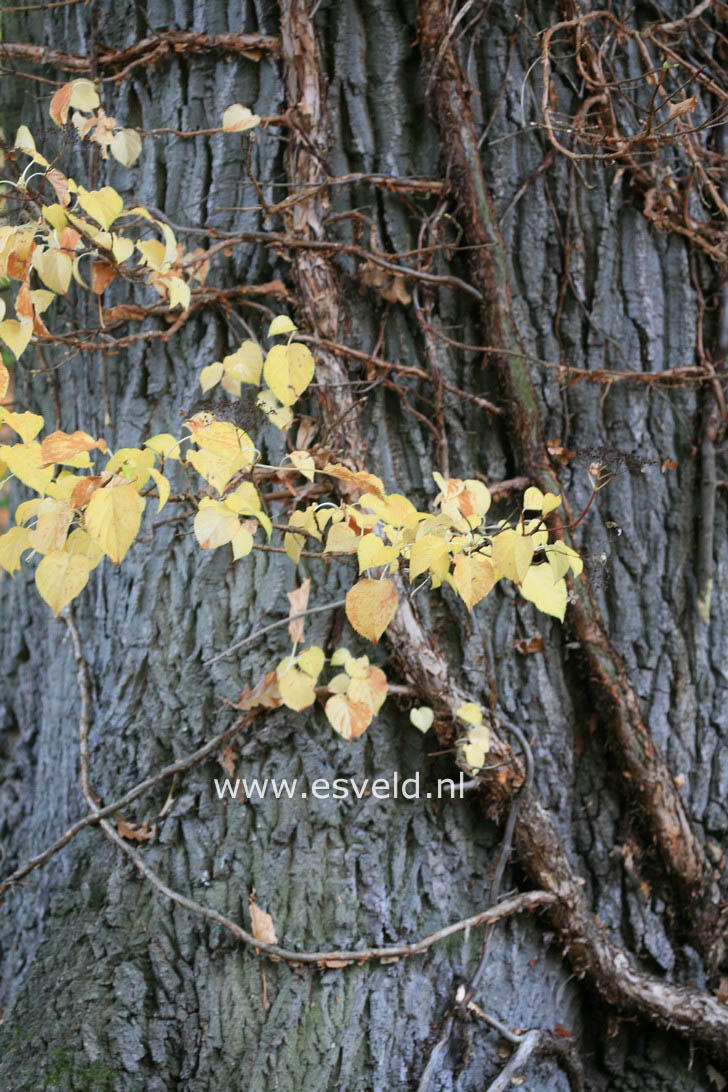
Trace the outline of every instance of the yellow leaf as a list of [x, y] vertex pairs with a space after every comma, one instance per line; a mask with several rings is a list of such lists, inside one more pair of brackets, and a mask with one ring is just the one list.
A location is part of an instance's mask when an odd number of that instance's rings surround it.
[[170, 434], [156, 434], [148, 440], [144, 442], [144, 447], [148, 448], [156, 454], [165, 459], [180, 459], [179, 449], [180, 445], [180, 441]]
[[249, 555], [253, 548], [254, 543], [252, 534], [246, 527], [242, 526], [236, 531], [231, 540], [234, 560], [237, 560], [245, 556]]
[[159, 497], [157, 512], [160, 512], [166, 503], [169, 497], [171, 488], [168, 479], [153, 467], [149, 467], [148, 472], [157, 486]]
[[561, 496], [548, 492], [544, 495], [541, 490], [536, 487], [530, 487], [524, 492], [523, 507], [524, 511], [538, 511], [545, 517], [561, 505]]
[[37, 271], [44, 284], [52, 291], [60, 295], [66, 295], [70, 284], [73, 266], [73, 260], [70, 254], [59, 249], [37, 247], [33, 253], [32, 264]]
[[367, 533], [358, 540], [357, 553], [360, 573], [374, 567], [388, 564], [397, 559], [399, 552], [395, 547], [385, 545], [379, 536], [373, 533]]
[[11, 575], [21, 568], [20, 559], [23, 552], [30, 548], [29, 531], [24, 527], [16, 526], [0, 536], [0, 566]]
[[313, 378], [315, 370], [314, 359], [309, 349], [303, 344], [294, 342], [289, 345], [276, 345], [269, 352], [264, 363], [263, 376], [268, 386], [280, 402], [286, 406], [291, 406], [305, 390]]
[[475, 703], [466, 703], [458, 709], [456, 714], [458, 718], [473, 726], [480, 726], [483, 722], [483, 715], [480, 706]]
[[297, 467], [305, 478], [311, 482], [314, 480], [315, 462], [309, 451], [300, 451], [296, 450], [289, 453], [289, 457], [293, 465]]
[[279, 335], [291, 333], [295, 333], [297, 328], [289, 317], [284, 315], [277, 315], [272, 321], [269, 326], [267, 334], [269, 338]]
[[523, 581], [533, 558], [534, 544], [532, 536], [524, 536], [511, 528], [507, 528], [495, 535], [492, 541], [492, 562], [499, 574], [519, 584]]
[[332, 655], [330, 663], [332, 667], [340, 666], [344, 666], [353, 658], [351, 653], [348, 649], [341, 647], [336, 649]]
[[143, 261], [141, 263], [156, 271], [160, 271], [163, 267], [165, 263], [166, 249], [163, 243], [156, 239], [149, 239], [137, 243], [137, 248], [142, 255]]
[[35, 311], [37, 315], [42, 315], [57, 297], [55, 292], [50, 291], [43, 289], [37, 289], [30, 292], [31, 300]]
[[179, 306], [184, 310], [188, 310], [191, 300], [191, 291], [188, 284], [181, 277], [172, 276], [168, 276], [165, 281], [171, 308]]
[[234, 462], [236, 469], [249, 469], [255, 459], [255, 447], [249, 435], [229, 422], [219, 421], [214, 421], [208, 425], [193, 431], [193, 440], [199, 447], [216, 455]]
[[315, 680], [318, 678], [324, 665], [325, 657], [323, 650], [318, 646], [314, 645], [309, 647], [297, 657], [297, 664], [303, 672]]
[[434, 713], [432, 709], [428, 707], [417, 707], [410, 710], [409, 718], [411, 723], [423, 733], [427, 732], [434, 722]]
[[343, 523], [337, 523], [332, 525], [328, 533], [327, 540], [324, 553], [356, 553], [360, 539], [349, 526]]
[[331, 694], [343, 694], [347, 693], [352, 681], [350, 677], [345, 673], [338, 673], [328, 681], [327, 688]]
[[93, 494], [85, 512], [85, 528], [90, 536], [116, 564], [120, 563], [137, 535], [145, 505], [145, 501], [132, 486], [124, 483], [97, 489]]
[[41, 452], [41, 447], [37, 440], [33, 442], [0, 447], [0, 458], [6, 463], [9, 470], [24, 484], [41, 494], [45, 493], [53, 477], [53, 467], [45, 467]]
[[14, 148], [30, 156], [35, 162], [44, 167], [49, 167], [48, 160], [37, 152], [35, 142], [31, 132], [26, 125], [21, 125], [17, 131], [14, 144]]
[[470, 611], [481, 600], [488, 595], [496, 582], [497, 575], [489, 559], [479, 554], [468, 555], [461, 553], [455, 558], [453, 578], [456, 589]]
[[16, 358], [20, 357], [27, 347], [33, 334], [33, 320], [29, 318], [20, 321], [13, 319], [6, 319], [0, 323], [0, 337], [11, 350]]
[[232, 477], [240, 468], [236, 460], [231, 460], [207, 451], [190, 450], [187, 455], [186, 461], [190, 465], [221, 494]]
[[82, 187], [78, 187], [77, 199], [81, 208], [107, 231], [123, 211], [123, 201], [120, 195], [110, 186], [106, 186], [99, 190], [87, 191]]
[[462, 754], [468, 765], [475, 775], [483, 768], [485, 757], [490, 748], [490, 739], [488, 725], [481, 724], [472, 729], [462, 746]]
[[398, 598], [395, 584], [391, 579], [377, 580], [362, 578], [348, 592], [346, 598], [346, 615], [351, 625], [359, 634], [376, 644], [394, 616], [398, 605]]
[[67, 502], [48, 497], [43, 499], [39, 507], [37, 521], [35, 527], [30, 534], [30, 546], [39, 553], [45, 554], [62, 549], [66, 540], [67, 533], [74, 516], [74, 510]]
[[577, 552], [562, 541], [556, 541], [548, 546], [546, 553], [546, 559], [552, 570], [554, 583], [563, 577], [571, 569], [577, 576], [583, 571], [583, 563]]
[[0, 420], [7, 424], [20, 436], [24, 443], [28, 443], [34, 439], [43, 427], [45, 419], [41, 416], [27, 411], [20, 413], [15, 413], [0, 406]]
[[345, 653], [344, 659], [335, 663], [332, 658], [332, 666], [336, 666], [340, 661], [343, 665], [346, 673], [350, 678], [364, 679], [368, 677], [371, 668], [368, 656], [364, 655], [355, 659], [347, 650], [339, 650]]
[[410, 550], [409, 571], [409, 579], [411, 583], [426, 570], [429, 570], [432, 576], [434, 586], [439, 587], [449, 569], [450, 559], [450, 554], [447, 543], [441, 536], [426, 534], [413, 543]]
[[137, 131], [130, 129], [123, 129], [115, 134], [109, 146], [110, 153], [124, 166], [128, 168], [138, 159], [142, 150], [142, 141]]
[[520, 587], [520, 591], [523, 597], [533, 602], [540, 611], [558, 618], [563, 622], [567, 601], [567, 588], [564, 580], [560, 579], [554, 585], [553, 576], [553, 570], [549, 564], [543, 564], [530, 567]]
[[300, 559], [303, 548], [305, 544], [305, 540], [302, 535], [285, 532], [283, 542], [285, 551], [290, 560], [297, 565]]
[[272, 424], [283, 432], [287, 431], [290, 427], [293, 421], [293, 414], [289, 407], [280, 403], [272, 391], [264, 390], [258, 394], [256, 401], [258, 406], [266, 415]]
[[87, 558], [79, 554], [71, 554], [61, 550], [49, 553], [41, 560], [35, 572], [35, 581], [38, 591], [56, 616], [66, 606], [81, 592], [88, 582], [90, 569], [90, 564]]
[[316, 696], [315, 691], [315, 681], [310, 675], [298, 669], [292, 662], [290, 657], [286, 657], [277, 668], [276, 674], [283, 704], [295, 711], [300, 711], [314, 704]]
[[66, 541], [64, 548], [65, 552], [75, 555], [80, 555], [84, 557], [88, 560], [90, 569], [94, 569], [102, 560], [104, 555], [101, 549], [82, 528], [76, 528], [69, 536]]
[[350, 741], [361, 736], [373, 719], [373, 715], [370, 708], [365, 704], [360, 702], [356, 703], [349, 701], [347, 696], [340, 694], [334, 694], [327, 701], [325, 705], [325, 713], [334, 730], [346, 740]]
[[120, 234], [113, 234], [111, 248], [113, 256], [117, 262], [121, 264], [129, 259], [133, 253], [134, 248], [134, 244], [131, 240]]
[[36, 516], [42, 502], [42, 498], [38, 497], [27, 501], [23, 502], [17, 506], [15, 513], [15, 523], [21, 526], [26, 524]]
[[224, 371], [223, 362], [215, 362], [203, 368], [200, 374], [200, 385], [203, 392], [206, 392], [215, 386], [221, 379]]
[[241, 382], [259, 385], [263, 368], [263, 351], [257, 343], [251, 340], [245, 340], [237, 350], [223, 359], [223, 366], [226, 375]]
[[395, 527], [417, 527], [420, 517], [414, 506], [407, 498], [399, 494], [388, 494], [383, 497], [372, 494], [366, 494], [360, 498], [359, 503], [363, 508], [376, 514], [379, 518]]
[[60, 203], [54, 203], [47, 206], [42, 206], [42, 213], [47, 222], [57, 231], [61, 231], [66, 225], [68, 221], [68, 217], [63, 207]]
[[224, 112], [222, 122], [222, 128], [227, 132], [241, 132], [255, 127], [260, 124], [261, 118], [257, 115], [253, 114], [248, 107], [238, 103], [235, 103], [227, 108]]
[[87, 79], [82, 78], [72, 81], [71, 85], [70, 106], [84, 112], [88, 113], [96, 109], [100, 106], [100, 100], [93, 82]]
[[0, 358], [0, 400], [4, 399], [9, 386], [10, 376], [8, 370]]
[[240, 523], [236, 515], [227, 508], [223, 503], [214, 501], [209, 498], [204, 498], [200, 503], [199, 509], [194, 520], [194, 529], [195, 535], [202, 549], [215, 549], [231, 541], [240, 528]]

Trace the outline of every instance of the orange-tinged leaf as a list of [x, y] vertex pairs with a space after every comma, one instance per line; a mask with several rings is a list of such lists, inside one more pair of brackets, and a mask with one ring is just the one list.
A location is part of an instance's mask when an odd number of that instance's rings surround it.
[[457, 590], [470, 612], [478, 602], [488, 595], [496, 582], [496, 573], [490, 559], [478, 554], [468, 555], [461, 553], [456, 556], [454, 564], [454, 580]]
[[0, 536], [0, 566], [11, 575], [17, 570], [21, 568], [20, 559], [23, 552], [30, 548], [29, 533], [28, 528], [16, 526]]
[[376, 667], [371, 667], [368, 672], [367, 677], [362, 679], [356, 678], [352, 680], [347, 692], [347, 697], [350, 702], [359, 703], [368, 706], [373, 716], [377, 714], [386, 700], [388, 684], [386, 676], [382, 670]]
[[341, 464], [327, 463], [323, 469], [322, 473], [327, 474], [343, 482], [347, 485], [366, 492], [375, 493], [384, 497], [384, 485], [380, 478], [365, 471], [353, 471]]
[[373, 719], [372, 711], [365, 703], [349, 701], [347, 696], [342, 694], [334, 694], [327, 701], [325, 705], [325, 713], [334, 730], [346, 740], [350, 741], [361, 736]]
[[276, 345], [269, 351], [264, 364], [263, 375], [267, 385], [283, 406], [291, 406], [305, 390], [313, 378], [315, 370], [314, 359], [309, 349], [301, 343], [294, 342], [289, 345]]
[[351, 625], [359, 634], [376, 643], [384, 632], [394, 616], [398, 605], [398, 597], [394, 581], [389, 579], [379, 580], [362, 578], [348, 592], [346, 598], [346, 615]]
[[117, 277], [117, 271], [110, 263], [102, 260], [92, 262], [90, 290], [97, 295], [102, 295], [105, 290]]
[[78, 430], [71, 434], [57, 431], [44, 438], [41, 444], [41, 450], [43, 458], [48, 465], [55, 464], [75, 465], [72, 460], [80, 452], [86, 452], [97, 449], [107, 454], [109, 448], [103, 438], [95, 439], [86, 432]]
[[35, 581], [39, 593], [56, 616], [66, 606], [81, 592], [88, 582], [90, 569], [90, 564], [87, 558], [79, 554], [71, 554], [62, 550], [51, 552], [42, 558], [36, 570]]
[[90, 500], [93, 494], [102, 484], [102, 477], [99, 475], [83, 477], [74, 487], [69, 499], [69, 503], [76, 509], [83, 508]]
[[120, 563], [137, 535], [140, 525], [145, 502], [131, 485], [111, 483], [108, 487], [97, 489], [93, 494], [85, 513], [85, 528], [90, 536], [116, 564]]

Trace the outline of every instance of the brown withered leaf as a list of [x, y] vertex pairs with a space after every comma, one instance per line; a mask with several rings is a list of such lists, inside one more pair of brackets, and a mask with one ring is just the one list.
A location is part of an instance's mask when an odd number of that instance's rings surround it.
[[124, 839], [133, 841], [144, 842], [151, 840], [156, 835], [156, 824], [150, 828], [146, 822], [139, 827], [122, 819], [116, 819], [116, 826], [118, 834]]
[[[311, 579], [307, 577], [296, 590], [286, 594], [290, 604], [289, 617], [306, 610], [308, 605], [311, 586]], [[304, 638], [304, 629], [305, 619], [302, 617], [289, 620], [288, 630], [291, 641], [295, 644], [301, 643]]]
[[232, 744], [228, 743], [224, 748], [222, 754], [218, 760], [223, 769], [229, 778], [233, 777], [235, 770], [235, 760], [239, 757], [237, 752], [234, 748]]
[[69, 502], [72, 508], [80, 509], [88, 504], [95, 490], [101, 486], [102, 482], [101, 476], [88, 476], [79, 481], [72, 491]]
[[276, 670], [263, 675], [254, 688], [246, 686], [240, 695], [236, 707], [244, 712], [260, 708], [274, 709], [280, 707], [282, 703]]
[[695, 108], [697, 104], [697, 96], [694, 95], [679, 102], [671, 104], [668, 113], [668, 122], [692, 112]]
[[273, 923], [272, 917], [266, 912], [260, 909], [254, 899], [254, 894], [251, 894], [249, 904], [252, 932], [255, 939], [267, 944], [277, 944], [278, 940]]
[[554, 1032], [556, 1036], [563, 1038], [573, 1038], [573, 1033], [562, 1025], [557, 1023], [554, 1027]]
[[103, 315], [104, 326], [109, 326], [128, 321], [139, 321], [145, 318], [147, 314], [146, 308], [136, 305], [121, 304], [104, 310]]
[[529, 639], [523, 638], [517, 639], [514, 643], [514, 647], [517, 652], [522, 655], [528, 655], [543, 652], [545, 647], [543, 637], [539, 634], [535, 634]]

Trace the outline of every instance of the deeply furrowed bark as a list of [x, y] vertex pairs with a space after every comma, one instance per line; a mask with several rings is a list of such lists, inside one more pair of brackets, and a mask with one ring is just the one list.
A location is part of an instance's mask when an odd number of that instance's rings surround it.
[[[443, 153], [471, 250], [470, 273], [483, 295], [483, 327], [489, 343], [502, 350], [495, 359], [506, 394], [511, 439], [517, 458], [519, 472], [525, 472], [540, 489], [563, 493], [562, 487], [550, 466], [541, 424], [541, 411], [530, 379], [527, 360], [513, 319], [508, 258], [484, 175], [467, 91], [455, 49], [446, 43], [450, 24], [449, 7], [441, 0], [421, 0], [419, 8], [419, 37], [432, 89], [432, 100], [442, 139]], [[611, 643], [585, 572], [574, 581], [574, 593], [569, 609], [569, 624], [580, 644], [592, 692], [613, 735], [614, 749], [630, 788], [639, 801], [665, 867], [679, 896], [686, 929], [715, 975], [725, 955], [725, 914], [720, 913], [720, 895], [713, 867], [689, 819], [670, 770], [652, 740], [622, 660]], [[567, 529], [562, 537], [573, 545]]]

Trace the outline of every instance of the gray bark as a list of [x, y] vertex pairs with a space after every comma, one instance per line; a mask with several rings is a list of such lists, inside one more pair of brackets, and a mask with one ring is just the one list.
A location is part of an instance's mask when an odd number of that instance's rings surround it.
[[[416, 1088], [457, 983], [467, 980], [479, 958], [481, 931], [457, 935], [409, 960], [320, 971], [261, 961], [223, 932], [161, 899], [96, 828], [87, 830], [5, 897], [0, 925], [1, 1088], [15, 1090], [373, 1089]], [[559, 475], [575, 512], [588, 500], [588, 450], [604, 446], [640, 456], [643, 468], [623, 467], [580, 526], [580, 542], [614, 646], [624, 659], [654, 740], [683, 784], [685, 806], [714, 860], [721, 861], [728, 834], [728, 558], [724, 488], [716, 496], [711, 614], [706, 625], [698, 610], [700, 390], [631, 384], [561, 386], [554, 371], [533, 365], [545, 435], [580, 453]], [[500, 835], [477, 792], [462, 801], [218, 802], [213, 782], [223, 769], [212, 760], [178, 779], [174, 804], [142, 856], [172, 887], [248, 926], [251, 890], [288, 948], [360, 947], [410, 941], [485, 908]], [[535, 41], [513, 32], [519, 4], [491, 6], [462, 53], [480, 127], [495, 115], [481, 154], [510, 254], [514, 314], [527, 352], [576, 367], [657, 372], [695, 362], [699, 314], [686, 240], [656, 232], [609, 170], [588, 170], [585, 185], [560, 158], [518, 196], [546, 153], [540, 135], [520, 131], [536, 114]], [[193, 538], [170, 524], [137, 542], [119, 570], [104, 562], [75, 608], [93, 683], [92, 784], [104, 802], [232, 723], [231, 700], [287, 653], [284, 627], [207, 669], [202, 661], [285, 612], [297, 577], [286, 557], [257, 553], [233, 566], [227, 549], [202, 554]], [[533, 739], [537, 785], [603, 927], [649, 972], [704, 989], [708, 972], [680, 929], [640, 814], [634, 811], [587, 685], [561, 628], [502, 585], [469, 617], [448, 593], [423, 605], [461, 685], [487, 704], [495, 688], [500, 708]], [[2, 582], [0, 816], [4, 875], [38, 852], [85, 812], [78, 781], [78, 692], [68, 632], [39, 599], [28, 571]], [[383, 0], [322, 3], [316, 12], [332, 123], [331, 172], [441, 177], [440, 139], [427, 107], [412, 5]], [[544, 918], [526, 915], [497, 925], [486, 980], [475, 1000], [510, 1028], [570, 1029], [594, 1089], [713, 1090], [706, 1058], [685, 1040], [618, 1017], [572, 971]], [[137, 342], [117, 355], [85, 354], [66, 360], [57, 372], [62, 426], [105, 436], [113, 450], [160, 431], [179, 432], [180, 411], [195, 408], [200, 367], [234, 349], [243, 334], [239, 320], [208, 308], [191, 318], [169, 343]], [[321, 713], [277, 711], [254, 725], [236, 744], [245, 777], [422, 776], [425, 791], [453, 769], [391, 699], [363, 739], [349, 745], [335, 735]], [[258, 62], [220, 52], [172, 53], [102, 87], [106, 112], [139, 127], [213, 128], [236, 100], [267, 116], [287, 108], [281, 61], [265, 53]], [[100, 163], [98, 180], [184, 224], [238, 231], [265, 229], [259, 213], [227, 210], [259, 203], [246, 173], [245, 141], [216, 134], [187, 141], [150, 136], [136, 168]], [[119, 3], [5, 15], [2, 38], [87, 55], [102, 47], [122, 49], [158, 30], [280, 33], [275, 4]], [[378, 389], [360, 419], [372, 452], [368, 468], [423, 507], [435, 496], [432, 471], [440, 468], [432, 434], [390, 390]], [[496, 482], [519, 473], [503, 426], [473, 403], [445, 396], [450, 474]], [[433, 1092], [486, 1088], [504, 1065], [501, 1038], [480, 1023], [459, 1029], [432, 1085]], [[419, 225], [403, 198], [362, 185], [332, 187], [333, 212], [358, 208], [373, 219], [382, 250], [413, 250]], [[338, 257], [347, 345], [368, 351], [375, 346], [385, 303], [359, 280], [356, 261]], [[2, 124], [10, 137], [22, 118], [43, 150], [59, 138], [47, 115], [48, 85], [3, 76]], [[291, 278], [289, 257], [250, 243], [218, 257], [209, 279], [222, 287]], [[419, 302], [432, 302], [435, 326], [463, 342], [488, 344], [472, 297], [419, 285]], [[499, 385], [482, 357], [435, 344], [444, 379], [497, 402]], [[284, 129], [270, 128], [256, 142], [251, 165], [269, 204], [285, 197]], [[424, 348], [412, 308], [393, 305], [380, 355], [392, 362], [421, 362]], [[18, 368], [17, 400], [54, 420], [53, 398], [29, 351]], [[342, 597], [349, 567], [301, 561], [319, 603]], [[552, 1058], [530, 1060], [525, 1088], [564, 1092], [569, 1080]], [[123, 818], [140, 822], [160, 814], [170, 786], [164, 783], [133, 804]], [[60, 167], [81, 180], [89, 166], [87, 148], [65, 150]], [[529, 27], [540, 29], [560, 17], [550, 3], [526, 4]], [[325, 644], [336, 624], [326, 614], [309, 620], [306, 638]], [[432, 270], [468, 278], [464, 256], [438, 257]], [[570, 238], [570, 282], [555, 329], [564, 272], [560, 231]], [[521, 656], [513, 643], [540, 633], [545, 652]], [[282, 455], [280, 439], [265, 431], [266, 456]], [[262, 334], [259, 312], [233, 308]], [[55, 80], [74, 77], [47, 66], [31, 69]], [[665, 16], [682, 15], [693, 5], [664, 3]], [[128, 290], [111, 287], [109, 303], [126, 300]], [[714, 272], [698, 262], [706, 292]], [[352, 380], [365, 374], [356, 361], [347, 362]], [[523, 881], [516, 861], [506, 888]], [[411, 395], [432, 390], [401, 379]], [[346, 220], [330, 235], [351, 239]]]

